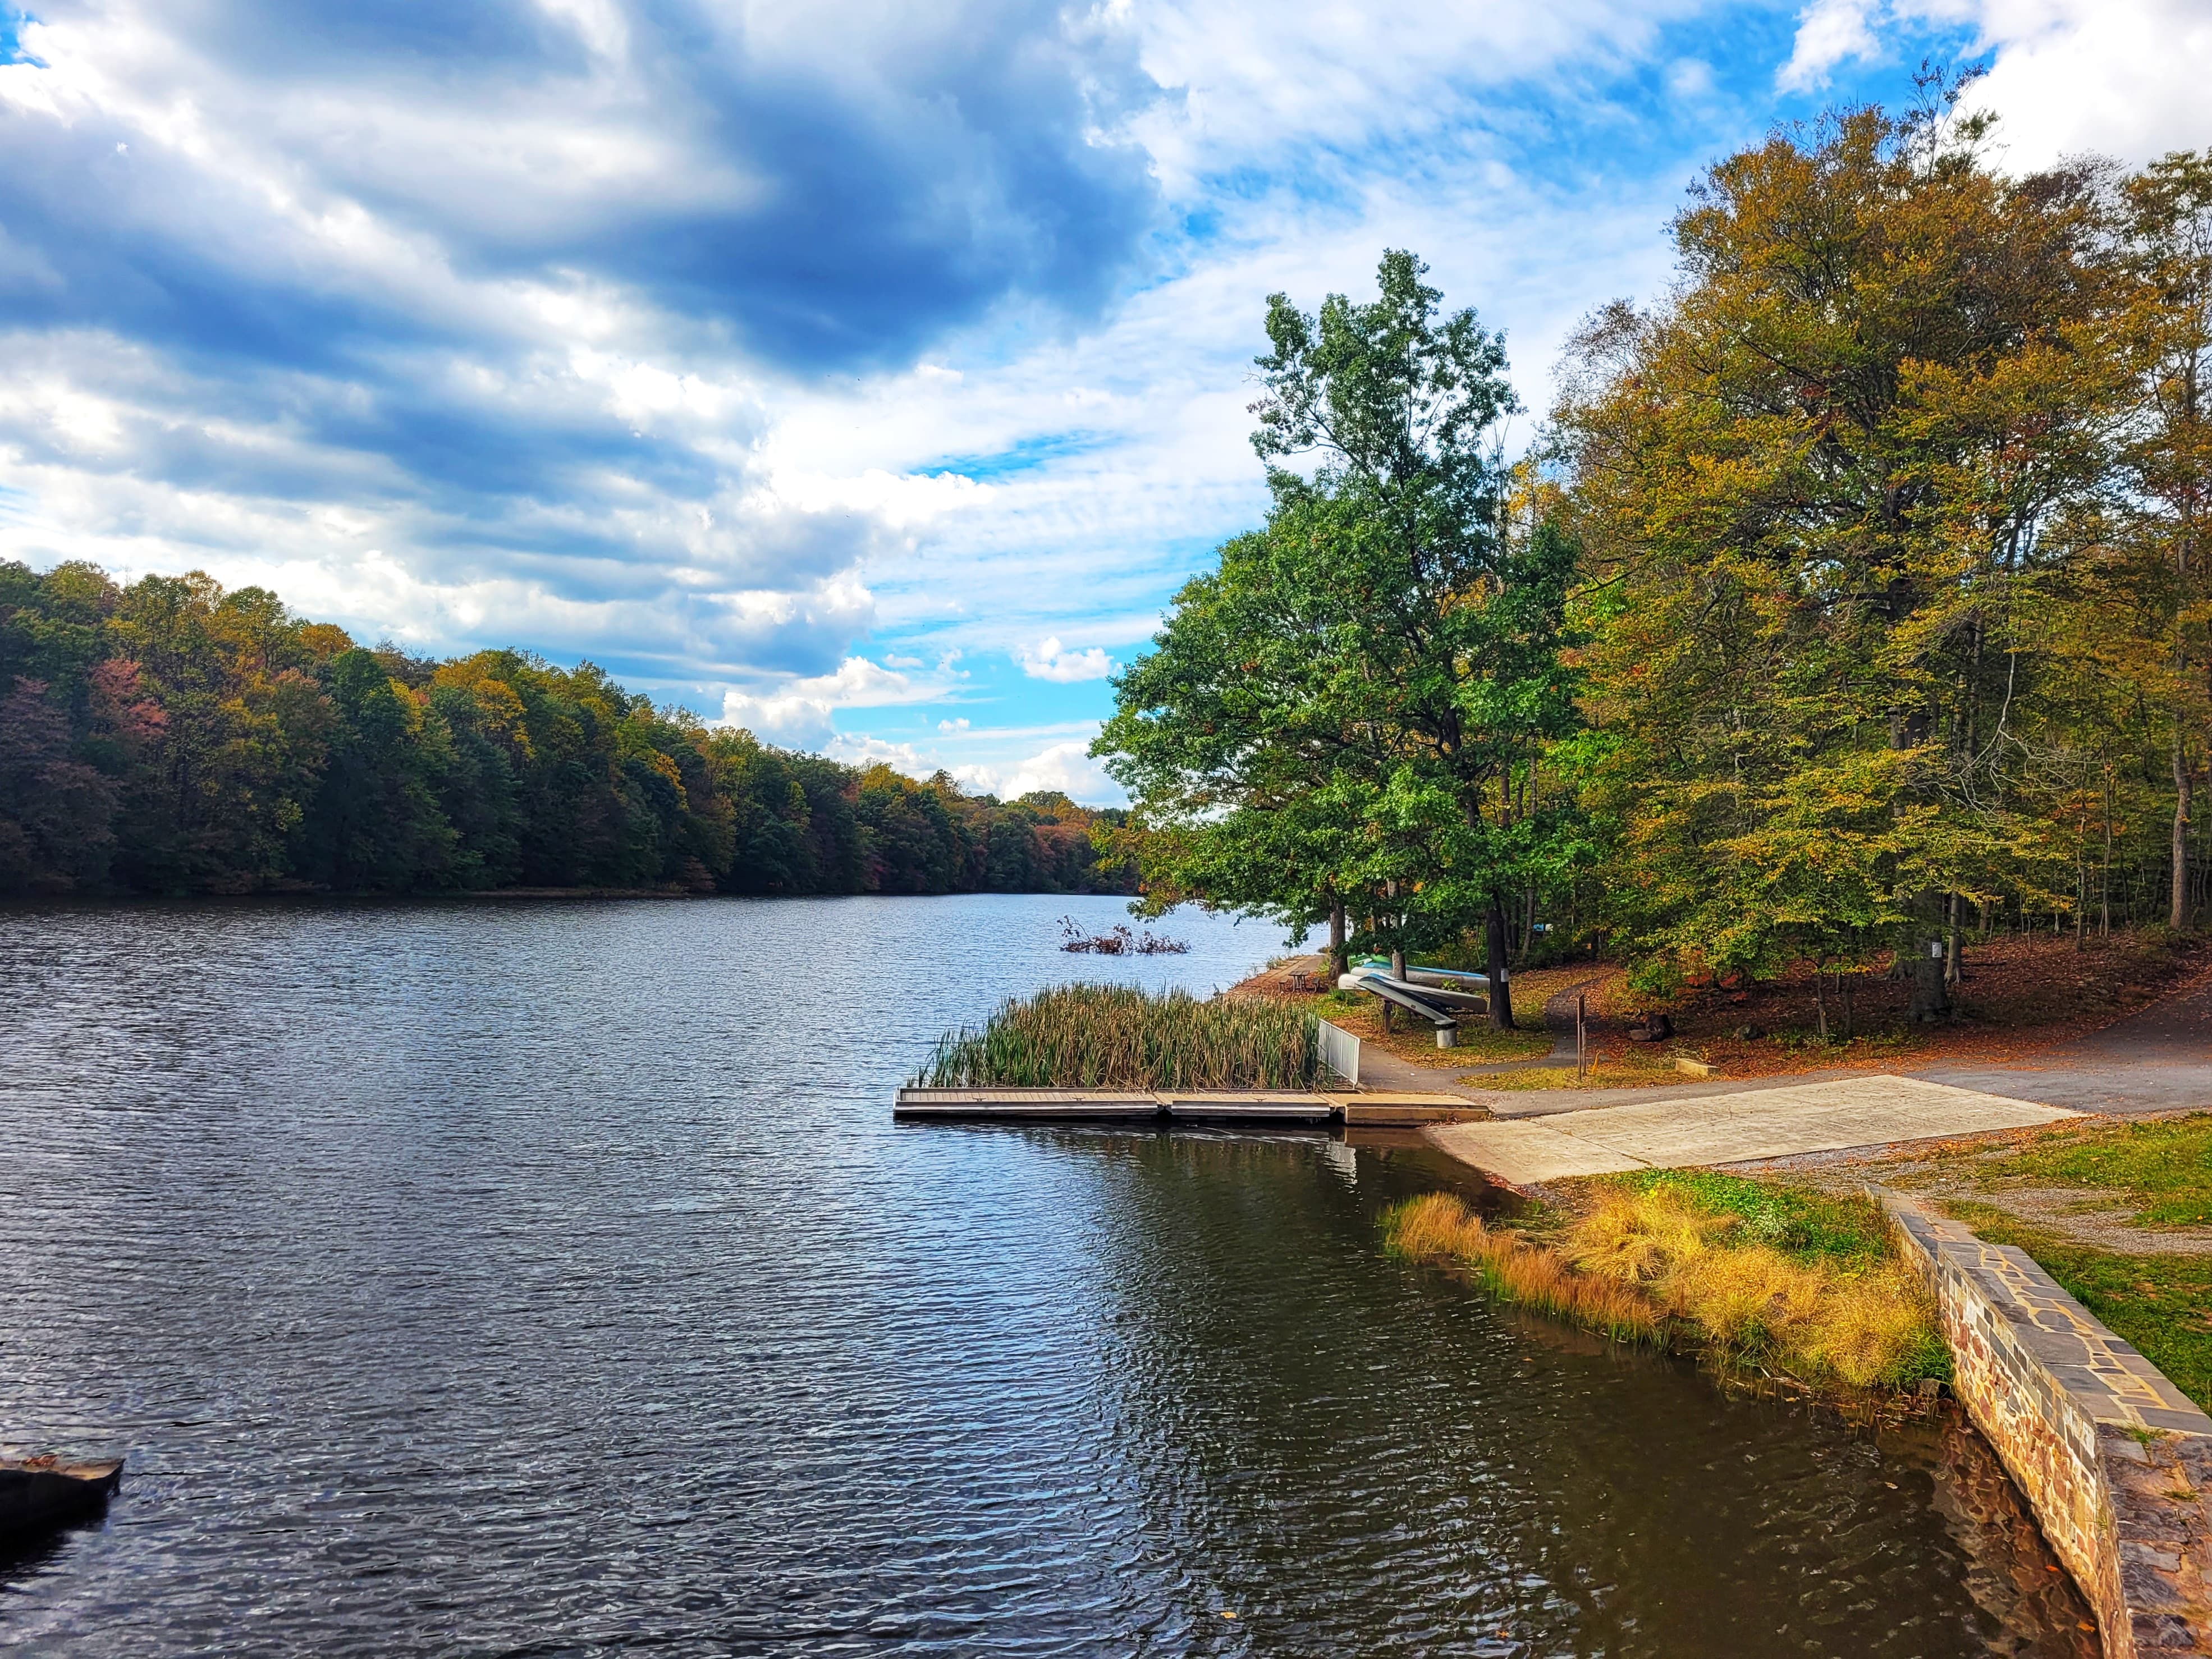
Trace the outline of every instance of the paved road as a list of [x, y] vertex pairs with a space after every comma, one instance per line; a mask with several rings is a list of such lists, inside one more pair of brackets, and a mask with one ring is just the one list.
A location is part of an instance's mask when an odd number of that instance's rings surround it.
[[[2012, 1062], [1942, 1063], [1911, 1067], [1899, 1073], [1966, 1089], [2076, 1110], [2121, 1115], [2212, 1109], [2212, 975], [2103, 1030]], [[1863, 1068], [1838, 1069], [1724, 1083], [1696, 1083], [1633, 1090], [1547, 1090], [1526, 1093], [1458, 1090], [1504, 1118], [1539, 1117], [1638, 1103], [1695, 1100], [1868, 1077]]]
[[[1652, 1166], [1707, 1165], [2029, 1127], [2081, 1111], [2121, 1115], [2212, 1108], [2212, 975], [2200, 982], [2095, 1033], [2040, 1051], [2017, 1062], [1922, 1066], [1898, 1074], [1846, 1069], [1732, 1082], [1707, 1082], [1633, 1090], [1479, 1091], [1451, 1083], [1450, 1075], [1408, 1064], [1371, 1045], [1361, 1055], [1366, 1085], [1449, 1092], [1487, 1107], [1500, 1121], [1431, 1129], [1430, 1138], [1452, 1155], [1516, 1182]], [[1545, 1012], [1555, 1034], [1566, 1029], [1552, 1057], [1521, 1065], [1571, 1064], [1571, 993], [1555, 998]]]
[[2011, 1064], [1937, 1066], [1917, 1069], [1914, 1074], [1934, 1080], [2085, 1111], [2126, 1115], [2212, 1107], [2212, 978], [2207, 978], [2105, 1029]]

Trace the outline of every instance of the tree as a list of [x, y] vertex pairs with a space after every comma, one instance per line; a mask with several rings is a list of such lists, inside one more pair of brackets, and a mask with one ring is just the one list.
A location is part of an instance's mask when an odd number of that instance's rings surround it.
[[943, 774], [924, 783], [767, 748], [743, 731], [713, 731], [685, 709], [657, 708], [588, 663], [566, 671], [522, 652], [491, 650], [441, 664], [385, 644], [363, 650], [339, 628], [301, 621], [264, 590], [224, 591], [201, 572], [118, 587], [91, 566], [65, 563], [45, 574], [0, 562], [0, 890], [245, 891], [275, 886], [392, 891], [538, 883], [789, 893], [1007, 890], [1128, 890], [1131, 872], [1091, 848], [1090, 829], [1110, 817], [1053, 795], [1009, 805], [966, 793]]
[[2179, 929], [2188, 919], [2188, 844], [2194, 775], [2204, 758], [2211, 700], [2203, 675], [2212, 667], [2212, 587], [2208, 587], [2206, 537], [2212, 489], [2212, 151], [2170, 153], [2122, 186], [2125, 266], [2136, 284], [2129, 321], [2141, 368], [2136, 422], [2124, 452], [2131, 538], [2161, 570], [2160, 620], [2171, 653], [2172, 673], [2166, 698], [2171, 719], [2171, 772], [2175, 798], [2171, 842], [2169, 924]]
[[439, 805], [431, 778], [453, 766], [450, 730], [435, 709], [416, 701], [408, 686], [392, 678], [377, 653], [357, 647], [343, 652], [325, 665], [324, 682], [333, 714], [320, 780], [297, 837], [294, 867], [308, 879], [343, 890], [403, 891], [447, 884], [459, 837]]
[[[1310, 316], [1280, 295], [1270, 297], [1255, 448], [1267, 465], [1272, 504], [1265, 530], [1224, 544], [1218, 571], [1185, 587], [1152, 653], [1116, 681], [1117, 712], [1094, 750], [1139, 799], [1138, 812], [1180, 849], [1174, 873], [1197, 896], [1304, 921], [1340, 901], [1356, 906], [1369, 939], [1405, 950], [1483, 927], [1493, 1024], [1511, 1025], [1504, 900], [1547, 867], [1571, 809], [1530, 787], [1546, 747], [1576, 726], [1565, 610], [1576, 562], [1571, 543], [1548, 523], [1514, 535], [1503, 511], [1509, 475], [1496, 451], [1496, 424], [1515, 407], [1501, 340], [1482, 330], [1471, 309], [1444, 315], [1414, 255], [1393, 250], [1382, 259], [1375, 302], [1332, 295]], [[1310, 477], [1278, 463], [1310, 456]]]
[[97, 769], [73, 757], [69, 718], [45, 683], [19, 675], [9, 694], [0, 697], [0, 891], [67, 892], [81, 887], [95, 888], [104, 880], [115, 838], [112, 827], [115, 802], [113, 783]]
[[1796, 957], [1858, 953], [1877, 939], [1923, 963], [1922, 1009], [1940, 1011], [1962, 902], [2057, 902], [2074, 863], [2047, 815], [2030, 735], [2052, 729], [2051, 623], [2081, 572], [2071, 517], [2104, 486], [2125, 372], [2110, 332], [2100, 174], [2086, 167], [2008, 181], [1980, 158], [1985, 125], [1947, 116], [1956, 85], [1923, 78], [1940, 97], [1902, 120], [1861, 108], [1773, 137], [1711, 168], [1674, 225], [1680, 277], [1668, 301], [1648, 313], [1610, 307], [1582, 331], [1554, 426], [1570, 520], [1593, 561], [1591, 710], [1616, 739], [1593, 800], [1624, 826], [1610, 886], [1615, 925], [1652, 971], [1771, 972]]

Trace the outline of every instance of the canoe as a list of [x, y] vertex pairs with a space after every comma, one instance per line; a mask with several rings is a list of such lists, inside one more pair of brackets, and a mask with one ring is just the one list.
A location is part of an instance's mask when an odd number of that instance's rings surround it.
[[69, 1462], [50, 1455], [21, 1460], [0, 1460], [0, 1540], [16, 1540], [98, 1516], [119, 1486], [124, 1459]]
[[[1405, 981], [1434, 988], [1458, 989], [1477, 994], [1486, 992], [1488, 981], [1486, 975], [1469, 970], [1460, 970], [1416, 963], [1407, 965]], [[1370, 955], [1349, 958], [1350, 971], [1356, 972], [1364, 969], [1389, 971], [1389, 958]]]

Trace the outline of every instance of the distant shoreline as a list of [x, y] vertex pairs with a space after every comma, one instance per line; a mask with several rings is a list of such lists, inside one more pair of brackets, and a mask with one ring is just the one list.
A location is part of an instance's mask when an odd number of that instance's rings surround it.
[[964, 889], [928, 893], [843, 892], [757, 893], [691, 890], [679, 886], [630, 888], [520, 886], [502, 888], [380, 891], [370, 890], [264, 889], [246, 892], [18, 894], [0, 896], [0, 911], [66, 908], [120, 909], [181, 903], [326, 902], [417, 902], [501, 900], [736, 900], [847, 899], [954, 898], [987, 896], [1115, 900], [1126, 903], [1134, 894], [1036, 890], [1006, 890]]

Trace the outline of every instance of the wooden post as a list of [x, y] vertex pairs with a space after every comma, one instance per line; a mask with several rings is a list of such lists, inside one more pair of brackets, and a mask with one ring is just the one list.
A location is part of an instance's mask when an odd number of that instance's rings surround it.
[[1586, 1010], [1587, 993], [1578, 993], [1576, 1016], [1577, 1057], [1577, 1080], [1578, 1086], [1585, 1080], [1587, 1067]]

